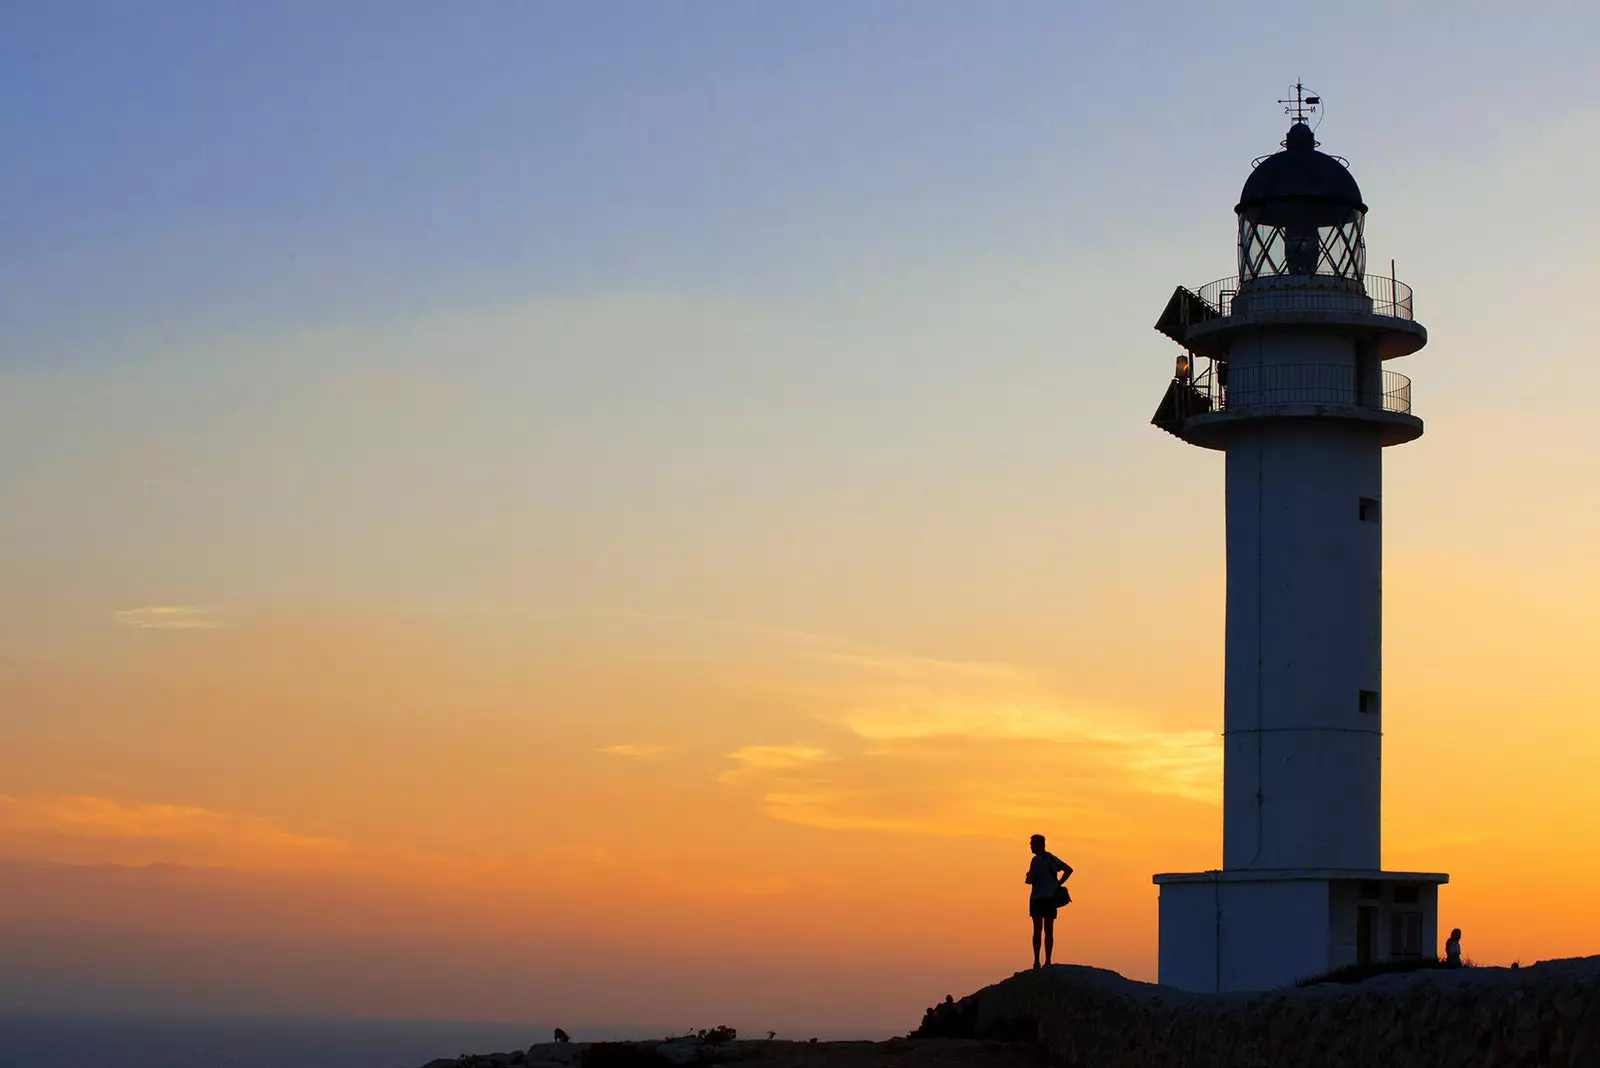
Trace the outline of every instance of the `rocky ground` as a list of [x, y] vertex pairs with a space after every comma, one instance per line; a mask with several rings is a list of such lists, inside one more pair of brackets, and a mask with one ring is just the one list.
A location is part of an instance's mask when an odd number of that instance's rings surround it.
[[949, 1037], [1011, 1037], [1031, 1031], [1056, 1065], [1077, 1068], [1348, 1068], [1367, 1065], [1405, 1068], [1600, 1068], [1600, 956], [1540, 962], [1524, 968], [1471, 967], [1382, 974], [1354, 983], [1333, 982], [1253, 993], [1192, 994], [1130, 980], [1104, 969], [1062, 965], [1019, 974], [931, 1012], [922, 1032]]
[[1047, 1062], [1035, 1044], [965, 1039], [898, 1039], [879, 1042], [798, 1042], [775, 1040], [737, 1041], [710, 1046], [689, 1042], [661, 1042], [538, 1044], [530, 1049], [432, 1061], [426, 1068], [670, 1068], [748, 1063], [750, 1068], [1045, 1068]]
[[426, 1068], [737, 1068], [854, 1068], [1100, 1068], [1345, 1068], [1371, 1065], [1404, 1068], [1600, 1068], [1600, 957], [1541, 962], [1526, 968], [1429, 969], [1256, 993], [1192, 994], [1130, 980], [1104, 969], [1065, 965], [1024, 972], [959, 1000], [949, 999], [929, 1010], [914, 1037], [878, 1042], [737, 1041], [717, 1032], [660, 1042], [540, 1044], [524, 1050], [435, 1061]]

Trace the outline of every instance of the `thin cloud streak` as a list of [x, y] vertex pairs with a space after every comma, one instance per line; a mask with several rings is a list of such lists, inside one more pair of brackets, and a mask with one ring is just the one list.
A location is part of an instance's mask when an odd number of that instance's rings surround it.
[[73, 859], [100, 852], [108, 860], [137, 864], [169, 863], [259, 867], [276, 867], [318, 864], [349, 854], [350, 846], [338, 840], [292, 832], [267, 819], [193, 806], [158, 803], [125, 804], [110, 798], [76, 794], [72, 795], [0, 795], [0, 852], [24, 859], [46, 860]]
[[680, 752], [681, 746], [646, 743], [625, 743], [601, 747], [596, 751], [602, 754], [631, 759], [648, 760], [657, 760], [665, 758]]
[[719, 781], [725, 784], [736, 784], [757, 778], [765, 774], [796, 771], [827, 759], [829, 755], [825, 750], [805, 745], [750, 745], [726, 754], [740, 766], [719, 776]]
[[113, 619], [118, 625], [141, 630], [206, 630], [219, 629], [224, 625], [215, 612], [202, 607], [186, 605], [157, 605], [121, 610], [114, 613]]

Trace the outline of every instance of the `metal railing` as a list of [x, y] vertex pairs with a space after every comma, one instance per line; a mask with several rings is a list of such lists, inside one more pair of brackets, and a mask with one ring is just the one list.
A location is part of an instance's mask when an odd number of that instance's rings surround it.
[[1273, 276], [1248, 282], [1242, 290], [1237, 276], [1216, 280], [1199, 289], [1197, 295], [1216, 315], [1224, 318], [1253, 311], [1305, 310], [1354, 311], [1406, 320], [1414, 319], [1412, 289], [1392, 276], [1362, 275], [1360, 289], [1352, 279], [1343, 287], [1331, 276], [1303, 276], [1310, 284], [1303, 286], [1282, 284], [1279, 279], [1296, 279], [1301, 276]]
[[1206, 398], [1199, 410], [1238, 410], [1292, 403], [1338, 404], [1404, 414], [1412, 412], [1411, 379], [1397, 372], [1382, 369], [1375, 379], [1362, 383], [1353, 365], [1306, 363], [1230, 367], [1227, 363], [1216, 363], [1192, 381], [1195, 399]]

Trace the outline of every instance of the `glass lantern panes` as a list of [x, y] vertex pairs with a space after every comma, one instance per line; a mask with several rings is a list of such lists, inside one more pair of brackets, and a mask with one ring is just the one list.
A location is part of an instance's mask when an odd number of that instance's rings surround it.
[[1289, 275], [1317, 275], [1344, 278], [1360, 283], [1365, 272], [1364, 212], [1341, 205], [1311, 202], [1280, 202], [1263, 204], [1241, 211], [1239, 218], [1239, 274], [1241, 283], [1263, 277]]

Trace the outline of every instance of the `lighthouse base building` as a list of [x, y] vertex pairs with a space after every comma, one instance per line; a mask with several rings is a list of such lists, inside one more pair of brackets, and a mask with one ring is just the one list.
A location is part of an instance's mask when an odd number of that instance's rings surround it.
[[1158, 982], [1197, 993], [1272, 989], [1345, 966], [1369, 961], [1438, 955], [1438, 886], [1449, 880], [1445, 874], [1374, 871], [1288, 869], [1279, 871], [1233, 870], [1155, 875], [1154, 880], [1160, 888]]
[[1257, 161], [1237, 204], [1239, 275], [1192, 290], [1178, 286], [1155, 326], [1184, 349], [1152, 423], [1191, 445], [1223, 453], [1225, 462], [1227, 599], [1225, 636], [1223, 863], [1217, 871], [1159, 874], [1159, 981], [1192, 992], [1278, 988], [1347, 965], [1437, 955], [1440, 873], [1382, 871], [1381, 840], [1383, 449], [1419, 439], [1424, 425], [1412, 412], [1410, 380], [1386, 365], [1424, 347], [1428, 333], [1413, 317], [1412, 291], [1393, 276], [1367, 275], [1362, 194], [1344, 162], [1319, 151], [1305, 112], [1314, 102], [1296, 90], [1296, 119], [1280, 152]]

